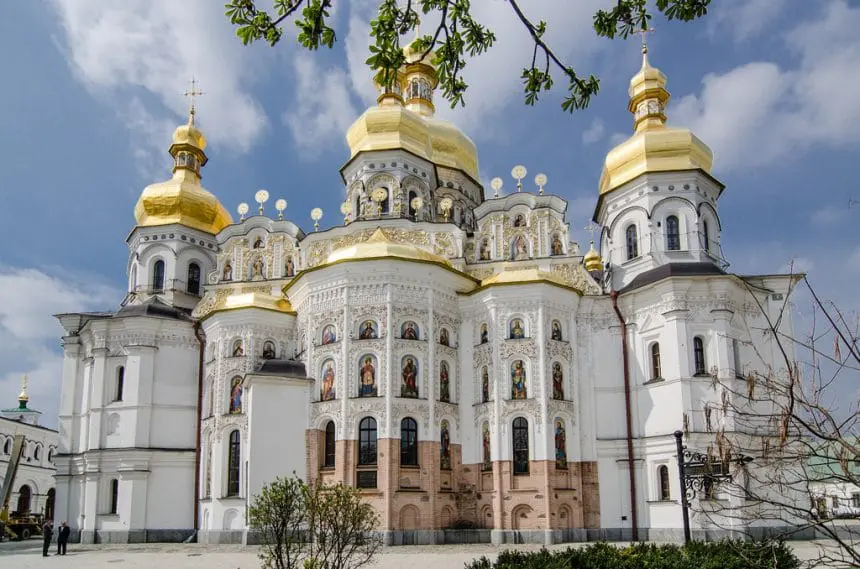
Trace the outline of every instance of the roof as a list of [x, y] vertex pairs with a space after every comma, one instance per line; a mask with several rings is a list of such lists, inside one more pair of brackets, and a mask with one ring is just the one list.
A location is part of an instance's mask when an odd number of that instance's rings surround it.
[[726, 275], [727, 273], [714, 264], [707, 262], [686, 262], [684, 263], [669, 263], [644, 272], [636, 276], [629, 284], [619, 291], [620, 295], [671, 277], [682, 277], [716, 275]]
[[302, 362], [293, 360], [273, 359], [268, 359], [263, 362], [257, 373], [304, 378], [307, 377], [305, 366]]
[[153, 297], [140, 304], [130, 304], [121, 308], [113, 317], [117, 318], [143, 316], [167, 318], [171, 319], [191, 321], [192, 319], [189, 311], [168, 305], [157, 298]]

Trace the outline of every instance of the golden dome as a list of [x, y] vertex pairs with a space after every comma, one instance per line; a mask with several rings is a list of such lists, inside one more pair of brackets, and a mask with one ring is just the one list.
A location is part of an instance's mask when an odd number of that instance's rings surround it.
[[559, 286], [570, 289], [572, 288], [561, 276], [553, 273], [533, 268], [529, 269], [516, 269], [504, 270], [481, 281], [481, 288], [492, 286], [507, 285], [517, 285], [533, 283], [545, 283]]
[[643, 61], [641, 69], [630, 81], [628, 110], [634, 115], [634, 135], [608, 152], [599, 185], [600, 194], [605, 194], [647, 172], [660, 172], [690, 170], [702, 170], [710, 175], [713, 158], [712, 150], [688, 129], [669, 127], [665, 124], [666, 119], [664, 111], [670, 95], [666, 88], [667, 78], [661, 71], [651, 66], [647, 57], [647, 48], [643, 48]]
[[476, 145], [470, 138], [452, 123], [434, 118], [425, 119], [429, 123], [432, 152], [432, 163], [464, 171], [474, 179], [479, 180], [478, 158]]
[[348, 129], [346, 137], [351, 153], [351, 158], [360, 152], [393, 149], [403, 149], [432, 162], [432, 147], [428, 124], [422, 117], [398, 104], [384, 104], [367, 109]]
[[233, 294], [227, 297], [221, 310], [229, 310], [243, 308], [258, 308], [286, 313], [296, 313], [288, 300], [283, 297], [277, 297], [269, 294], [258, 292], [252, 292], [250, 293], [243, 293]]
[[593, 240], [590, 244], [590, 248], [583, 260], [586, 271], [590, 272], [597, 271], [602, 271], [604, 267], [602, 259], [599, 253], [594, 248]]
[[200, 169], [208, 160], [204, 152], [206, 141], [204, 135], [194, 124], [194, 112], [192, 108], [188, 123], [176, 129], [169, 151], [174, 159], [174, 173], [170, 180], [150, 185], [141, 194], [134, 211], [137, 225], [141, 227], [157, 226], [177, 223], [215, 235], [232, 222], [232, 218], [216, 197], [200, 185]]
[[327, 258], [326, 264], [332, 264], [340, 261], [367, 260], [385, 258], [392, 258], [436, 263], [451, 266], [447, 259], [408, 243], [397, 243], [390, 240], [381, 229], [377, 228], [375, 232], [366, 241], [334, 250]]

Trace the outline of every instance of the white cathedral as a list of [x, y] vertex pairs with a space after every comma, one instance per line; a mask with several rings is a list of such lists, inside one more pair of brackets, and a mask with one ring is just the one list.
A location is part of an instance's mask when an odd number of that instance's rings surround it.
[[[378, 103], [359, 117], [346, 133], [351, 155], [340, 171], [344, 183], [343, 224], [307, 233], [283, 216], [284, 201], [270, 218], [260, 197], [259, 214], [234, 221], [215, 196], [200, 185], [206, 142], [192, 112], [188, 123], [176, 129], [169, 151], [174, 160], [172, 179], [146, 187], [135, 207], [136, 224], [128, 237], [128, 294], [117, 311], [57, 315], [65, 331], [54, 519], [66, 519], [83, 542], [197, 541], [237, 543], [254, 541], [246, 516], [248, 504], [268, 481], [295, 473], [312, 483], [354, 485], [379, 513], [379, 528], [388, 544], [471, 541], [552, 543], [596, 539], [667, 539], [681, 535], [680, 487], [673, 432], [681, 428], [690, 447], [706, 450], [719, 434], [735, 428], [718, 383], [736, 381], [749, 367], [776, 365], [773, 348], [748, 323], [780, 309], [792, 283], [789, 275], [741, 276], [730, 273], [722, 253], [718, 201], [724, 187], [712, 174], [712, 151], [688, 129], [666, 126], [667, 78], [644, 58], [629, 87], [634, 134], [607, 154], [592, 219], [600, 226], [599, 248], [582, 253], [570, 240], [566, 200], [538, 189], [488, 194], [479, 179], [477, 148], [456, 126], [434, 117], [435, 67], [409, 48], [395, 89], [380, 88]], [[704, 518], [693, 518], [694, 531], [707, 531]]]

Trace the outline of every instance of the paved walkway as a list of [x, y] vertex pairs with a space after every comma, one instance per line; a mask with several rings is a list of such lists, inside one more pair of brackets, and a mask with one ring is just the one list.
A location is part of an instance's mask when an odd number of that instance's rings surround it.
[[[237, 546], [207, 546], [195, 544], [146, 544], [121, 546], [117, 545], [86, 545], [70, 544], [68, 554], [64, 557], [55, 557], [56, 545], [52, 543], [51, 556], [47, 558], [41, 556], [41, 540], [32, 539], [27, 542], [0, 542], [0, 567], [13, 569], [36, 569], [65, 567], [75, 569], [258, 569], [261, 565], [257, 557], [257, 548]], [[405, 546], [384, 549], [373, 565], [373, 569], [463, 569], [464, 564], [483, 555], [493, 559], [502, 548], [487, 545]], [[816, 558], [818, 542], [791, 542], [792, 546], [801, 559]], [[537, 550], [539, 546], [522, 545], [513, 547], [523, 550]], [[564, 549], [577, 544], [560, 544], [549, 549]]]

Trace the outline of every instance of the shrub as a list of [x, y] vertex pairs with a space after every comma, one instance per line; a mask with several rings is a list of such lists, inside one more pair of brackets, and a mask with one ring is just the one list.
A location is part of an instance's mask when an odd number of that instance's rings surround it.
[[694, 542], [687, 546], [640, 543], [624, 547], [618, 547], [604, 543], [596, 543], [583, 547], [551, 552], [545, 549], [535, 552], [525, 552], [509, 550], [501, 552], [495, 563], [484, 557], [466, 565], [466, 569], [798, 569], [800, 562], [783, 542], [771, 541], [737, 541], [727, 540], [719, 542]]

